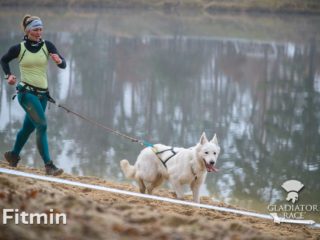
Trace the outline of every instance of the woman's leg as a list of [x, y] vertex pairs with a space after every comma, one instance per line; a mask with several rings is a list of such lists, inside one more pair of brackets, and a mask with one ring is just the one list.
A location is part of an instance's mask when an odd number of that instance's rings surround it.
[[27, 141], [30, 135], [34, 130], [35, 129], [34, 125], [31, 121], [28, 116], [28, 114], [26, 114], [22, 127], [19, 131], [17, 135], [16, 139], [12, 152], [14, 155], [19, 156], [20, 153], [23, 147]]
[[36, 130], [36, 141], [38, 150], [45, 164], [51, 161], [50, 157], [48, 144], [47, 133], [47, 123], [45, 113], [47, 102], [46, 97], [42, 97], [41, 101], [36, 95], [29, 93], [22, 93], [18, 95], [18, 99], [20, 104], [25, 111], [26, 115], [22, 129], [19, 132], [17, 136], [16, 142], [14, 146], [13, 153], [18, 155], [34, 129]]

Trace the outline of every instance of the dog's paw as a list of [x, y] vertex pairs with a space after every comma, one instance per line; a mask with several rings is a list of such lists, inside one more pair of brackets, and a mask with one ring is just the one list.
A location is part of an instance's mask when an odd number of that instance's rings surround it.
[[175, 197], [173, 198], [177, 198], [177, 196], [176, 192], [172, 191], [169, 191], [170, 196]]

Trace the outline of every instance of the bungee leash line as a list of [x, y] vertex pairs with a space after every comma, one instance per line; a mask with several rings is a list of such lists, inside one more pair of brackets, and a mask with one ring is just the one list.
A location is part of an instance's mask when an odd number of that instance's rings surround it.
[[48, 96], [48, 101], [52, 103], [56, 106], [63, 109], [64, 110], [68, 113], [72, 113], [74, 115], [88, 122], [105, 130], [109, 132], [111, 132], [117, 135], [130, 140], [130, 141], [135, 142], [143, 146], [148, 147], [152, 147], [155, 145], [146, 141], [142, 141], [140, 140], [124, 134], [120, 132], [106, 126], [98, 122], [88, 118], [78, 113], [71, 110], [67, 107], [61, 104], [58, 104], [49, 94]]
[[0, 168], [0, 173], [18, 176], [31, 178], [50, 182], [63, 184], [80, 187], [103, 191], [130, 196], [159, 201], [193, 207], [209, 209], [217, 211], [231, 213], [246, 216], [269, 220], [273, 220], [278, 223], [282, 222], [285, 223], [297, 224], [308, 225], [314, 228], [320, 228], [320, 224], [316, 223], [312, 220], [297, 220], [291, 219], [277, 218], [277, 222], [274, 217], [270, 215], [241, 210], [224, 207], [221, 207], [207, 204], [203, 204], [174, 199], [139, 193], [123, 190], [101, 186], [73, 181], [63, 179], [59, 178], [51, 177], [40, 175], [33, 174], [20, 171], [3, 168]]

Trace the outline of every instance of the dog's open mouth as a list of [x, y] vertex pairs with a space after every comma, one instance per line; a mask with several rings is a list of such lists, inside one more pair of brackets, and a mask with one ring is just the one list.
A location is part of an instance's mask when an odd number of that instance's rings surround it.
[[219, 170], [219, 169], [215, 167], [215, 166], [211, 164], [207, 164], [205, 160], [204, 161], [205, 165], [207, 170], [207, 172], [218, 172]]

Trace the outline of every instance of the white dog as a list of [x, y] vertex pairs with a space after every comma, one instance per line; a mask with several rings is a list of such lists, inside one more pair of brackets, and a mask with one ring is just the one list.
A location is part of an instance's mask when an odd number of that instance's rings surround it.
[[151, 194], [154, 188], [160, 186], [164, 180], [169, 180], [177, 196], [177, 198], [182, 199], [184, 195], [183, 192], [183, 185], [187, 184], [190, 186], [193, 193], [193, 200], [198, 203], [200, 202], [199, 190], [201, 185], [205, 180], [207, 172], [214, 172], [218, 171], [215, 166], [220, 150], [220, 149], [216, 135], [209, 142], [204, 132], [203, 133], [198, 144], [188, 149], [184, 148], [175, 148], [159, 144], [155, 144], [154, 147], [148, 147], [143, 149], [140, 153], [134, 166], [130, 165], [127, 160], [123, 160], [120, 162], [121, 168], [125, 176], [130, 179], [134, 179], [138, 182], [140, 192], [144, 194], [146, 189], [149, 194]]

